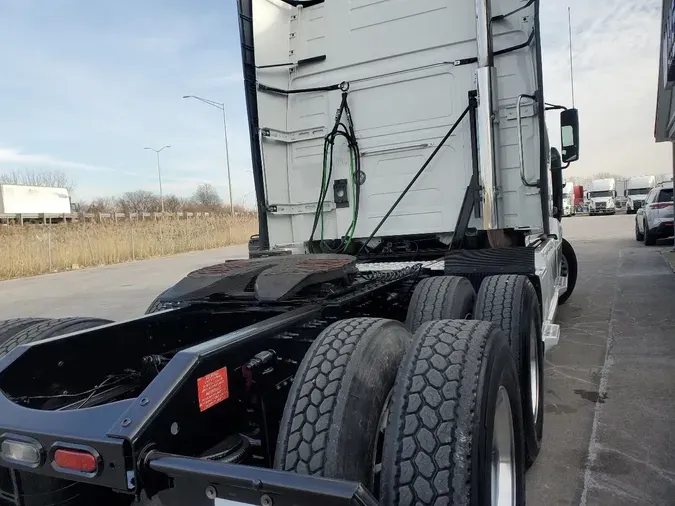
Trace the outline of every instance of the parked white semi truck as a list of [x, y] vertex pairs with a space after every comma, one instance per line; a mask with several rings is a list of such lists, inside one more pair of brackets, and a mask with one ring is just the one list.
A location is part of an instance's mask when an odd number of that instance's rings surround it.
[[626, 212], [629, 214], [635, 214], [643, 205], [648, 194], [656, 185], [656, 179], [654, 175], [648, 176], [633, 177], [628, 179], [625, 194], [627, 199], [626, 208]]
[[[545, 102], [540, 30], [540, 0], [238, 0], [246, 100], [260, 227], [251, 258], [200, 268], [159, 295], [144, 317], [118, 323], [76, 319], [4, 322], [0, 331], [0, 407], [0, 487], [12, 504], [126, 505], [136, 499], [152, 505], [223, 504], [290, 505], [525, 505], [525, 470], [533, 464], [543, 445], [545, 403], [544, 352], [560, 340], [555, 310], [571, 296], [577, 277], [576, 256], [561, 227], [563, 167], [579, 158], [578, 111]], [[546, 110], [561, 110], [561, 150], [552, 149], [545, 122]]]
[[616, 208], [615, 199], [617, 195], [616, 188], [616, 182], [614, 178], [601, 179], [593, 180], [591, 184], [591, 189], [587, 194], [587, 198], [589, 202], [589, 212], [590, 216], [602, 214], [615, 214]]

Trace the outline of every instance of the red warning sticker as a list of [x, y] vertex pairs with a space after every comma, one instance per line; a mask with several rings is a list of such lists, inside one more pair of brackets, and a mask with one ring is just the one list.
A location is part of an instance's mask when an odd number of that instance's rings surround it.
[[202, 412], [228, 399], [229, 395], [227, 368], [225, 367], [198, 379], [197, 382], [199, 407]]

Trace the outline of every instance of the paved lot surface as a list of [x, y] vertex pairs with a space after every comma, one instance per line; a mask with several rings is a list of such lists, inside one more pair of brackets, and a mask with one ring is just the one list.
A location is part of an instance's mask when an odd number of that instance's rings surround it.
[[34, 277], [0, 282], [0, 319], [19, 317], [43, 316], [48, 317], [87, 316], [106, 318], [118, 321], [141, 315], [158, 294], [179, 280], [190, 271], [228, 259], [247, 257], [247, 245], [241, 245], [201, 252], [197, 252], [162, 258]]
[[[561, 344], [547, 356], [546, 369], [545, 441], [540, 457], [528, 474], [528, 503], [535, 506], [564, 505], [658, 505], [675, 504], [675, 349], [675, 276], [662, 255], [673, 243], [648, 248], [634, 241], [632, 216], [618, 215], [603, 217], [576, 217], [564, 219], [565, 234], [576, 249], [579, 260], [579, 279], [574, 295], [560, 310], [558, 321], [562, 326]], [[0, 283], [0, 319], [21, 316], [97, 316], [119, 320], [140, 315], [159, 292], [178, 280], [189, 271], [221, 260], [246, 255], [246, 246]]]
[[579, 261], [579, 280], [574, 294], [560, 310], [558, 320], [562, 327], [561, 344], [547, 355], [545, 382], [545, 432], [542, 453], [528, 475], [528, 503], [535, 505], [675, 505], [675, 401], [672, 394], [675, 383], [675, 276], [661, 254], [673, 244], [647, 248], [634, 240], [633, 216], [618, 215], [603, 217], [577, 217], [564, 219], [565, 235], [575, 247]]

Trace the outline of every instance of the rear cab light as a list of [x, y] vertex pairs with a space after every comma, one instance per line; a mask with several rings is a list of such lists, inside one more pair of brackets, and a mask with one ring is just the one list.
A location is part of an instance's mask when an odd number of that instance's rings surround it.
[[0, 455], [1, 459], [8, 463], [33, 468], [39, 467], [43, 461], [44, 452], [41, 444], [35, 439], [23, 436], [9, 434], [2, 436], [2, 441], [0, 444]]
[[101, 467], [102, 461], [98, 452], [92, 448], [86, 446], [60, 443], [56, 443], [50, 451], [52, 467], [59, 472], [72, 473], [79, 474], [88, 477], [93, 477], [97, 475]]

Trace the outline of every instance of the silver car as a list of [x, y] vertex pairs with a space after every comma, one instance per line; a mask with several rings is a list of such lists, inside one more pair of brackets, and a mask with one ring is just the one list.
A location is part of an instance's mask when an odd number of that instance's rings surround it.
[[636, 240], [640, 241], [644, 241], [645, 245], [654, 245], [658, 239], [670, 237], [674, 235], [674, 228], [673, 223], [674, 219], [673, 204], [673, 182], [667, 182], [652, 189], [645, 200], [644, 206], [639, 209], [636, 214], [635, 231]]

